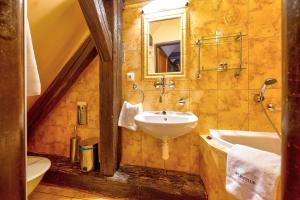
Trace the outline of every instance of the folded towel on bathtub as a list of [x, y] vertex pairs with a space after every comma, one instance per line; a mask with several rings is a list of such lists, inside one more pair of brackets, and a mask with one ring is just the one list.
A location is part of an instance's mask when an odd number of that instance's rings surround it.
[[252, 148], [247, 146], [239, 145], [234, 145], [229, 151], [227, 155], [227, 167], [226, 186], [226, 190], [237, 198], [241, 200], [273, 200], [276, 193], [276, 188], [278, 184], [280, 175], [280, 170], [281, 156], [276, 154]]
[[134, 105], [133, 105], [128, 102], [126, 100], [123, 104], [120, 114], [118, 124], [118, 126], [126, 128], [130, 130], [135, 131], [137, 130], [137, 126], [135, 123], [134, 117], [138, 114], [142, 112], [143, 112], [143, 106], [141, 103]]

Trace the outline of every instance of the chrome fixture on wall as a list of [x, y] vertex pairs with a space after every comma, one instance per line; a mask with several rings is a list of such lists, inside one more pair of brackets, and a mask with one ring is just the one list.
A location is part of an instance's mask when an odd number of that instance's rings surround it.
[[144, 103], [144, 91], [140, 88], [138, 86], [135, 82], [132, 87], [133, 91], [138, 91], [141, 95], [141, 103]]
[[221, 63], [221, 64], [217, 66], [217, 71], [220, 72], [224, 72], [228, 70], [228, 64], [226, 63]]
[[[212, 71], [225, 72], [229, 70], [235, 70], [234, 76], [235, 78], [239, 78], [242, 72], [242, 70], [247, 69], [244, 67], [243, 58], [243, 36], [247, 36], [241, 32], [237, 34], [229, 35], [223, 35], [223, 33], [217, 31], [215, 35], [213, 36], [203, 36], [195, 41], [194, 46], [197, 47], [198, 52], [197, 59], [197, 70], [195, 76], [195, 78], [199, 80], [202, 76], [202, 72], [208, 71]], [[216, 66], [207, 66], [201, 65], [202, 59], [206, 59], [206, 58], [201, 51], [201, 48], [208, 45], [216, 45], [218, 50], [227, 51], [228, 49], [221, 48], [219, 44], [225, 44], [227, 43], [234, 43], [238, 45], [239, 45], [239, 58], [240, 62], [237, 64], [229, 63], [225, 62], [221, 63]]]
[[267, 104], [266, 108], [267, 106], [267, 108], [270, 112], [274, 112], [281, 111], [281, 109], [279, 109], [272, 103], [268, 103], [270, 104]]
[[202, 75], [201, 74], [201, 69], [200, 64], [201, 52], [200, 47], [201, 49], [201, 41], [202, 40], [198, 39], [195, 44], [197, 47], [198, 51], [197, 64], [197, 68], [196, 79], [199, 79], [197, 80], [201, 79]]
[[[265, 115], [275, 131], [279, 137], [280, 139], [281, 137], [281, 135], [279, 131], [271, 119], [268, 113], [267, 112], [266, 108], [264, 106], [263, 102], [265, 98], [264, 99], [264, 94], [267, 88], [267, 86], [272, 85], [278, 82], [277, 81], [276, 79], [268, 78], [270, 79], [266, 79], [260, 90], [258, 94], [255, 94], [254, 99], [255, 102], [260, 103], [260, 104]], [[274, 104], [270, 103], [267, 105], [267, 109], [272, 112], [276, 111]]]
[[186, 104], [186, 100], [182, 97], [178, 100], [178, 104], [181, 106], [184, 106]]
[[277, 81], [276, 79], [268, 78], [270, 79], [266, 79], [259, 92], [259, 93], [254, 96], [254, 100], [259, 103], [260, 102], [264, 101], [264, 94], [267, 88], [267, 86], [275, 84]]
[[175, 87], [175, 82], [171, 80], [170, 79], [169, 83], [166, 83], [166, 79], [164, 75], [161, 77], [161, 81], [157, 81], [154, 83], [154, 87], [157, 89], [161, 88], [160, 99], [159, 97], [159, 102], [162, 103], [164, 95], [165, 95], [165, 91], [166, 87], [167, 86], [172, 89]]

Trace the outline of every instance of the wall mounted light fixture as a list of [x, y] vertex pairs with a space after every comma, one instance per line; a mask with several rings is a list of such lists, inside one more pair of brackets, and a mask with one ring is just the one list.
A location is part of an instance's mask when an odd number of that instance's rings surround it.
[[142, 12], [143, 13], [145, 14], [157, 12], [168, 10], [177, 9], [182, 8], [188, 6], [188, 0], [156, 0], [152, 1], [143, 7]]

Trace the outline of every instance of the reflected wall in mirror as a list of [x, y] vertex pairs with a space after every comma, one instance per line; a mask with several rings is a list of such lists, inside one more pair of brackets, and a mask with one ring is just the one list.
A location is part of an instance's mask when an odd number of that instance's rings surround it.
[[174, 77], [180, 77], [184, 76], [185, 55], [186, 15], [186, 9], [176, 9], [178, 10], [165, 11], [157, 13], [153, 13], [145, 15], [143, 15], [143, 50], [143, 78], [154, 78], [158, 76], [164, 75]]
[[174, 18], [176, 19], [171, 19], [151, 22], [149, 25], [149, 40], [148, 63], [148, 71], [151, 73], [180, 72], [180, 67], [181, 63], [180, 61], [181, 43], [180, 18]]

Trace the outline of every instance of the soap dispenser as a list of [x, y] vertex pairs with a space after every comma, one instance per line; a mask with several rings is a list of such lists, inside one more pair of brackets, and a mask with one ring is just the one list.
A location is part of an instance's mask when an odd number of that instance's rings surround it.
[[77, 135], [77, 127], [75, 124], [74, 129], [73, 137], [71, 137], [70, 142], [70, 159], [72, 163], [79, 162], [79, 137]]

